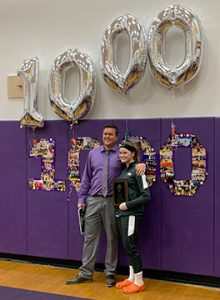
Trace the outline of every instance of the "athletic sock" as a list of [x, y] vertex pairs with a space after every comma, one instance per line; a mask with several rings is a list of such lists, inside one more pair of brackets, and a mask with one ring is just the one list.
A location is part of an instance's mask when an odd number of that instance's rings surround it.
[[144, 284], [143, 277], [143, 273], [141, 270], [141, 272], [134, 274], [134, 283], [139, 286], [142, 286]]
[[128, 280], [131, 282], [134, 282], [135, 277], [134, 276], [134, 271], [133, 266], [129, 266], [129, 276]]

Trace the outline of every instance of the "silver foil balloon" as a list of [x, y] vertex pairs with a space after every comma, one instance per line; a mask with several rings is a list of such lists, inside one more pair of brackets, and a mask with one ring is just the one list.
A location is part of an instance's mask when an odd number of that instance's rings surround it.
[[37, 98], [38, 90], [38, 84], [39, 62], [39, 58], [35, 57], [30, 59], [25, 59], [20, 69], [18, 69], [17, 74], [23, 78], [24, 86], [24, 112], [20, 120], [20, 125], [21, 127], [25, 126], [29, 126], [33, 128], [39, 127], [43, 127], [44, 125], [44, 121], [43, 117], [37, 110], [37, 102], [38, 96]]
[[[147, 56], [147, 36], [144, 28], [138, 20], [134, 17], [128, 14], [127, 15], [121, 16], [116, 19], [108, 26], [104, 32], [102, 40], [101, 49], [101, 68], [102, 74], [104, 78], [108, 85], [116, 91], [123, 93], [127, 93], [130, 89], [134, 87], [142, 77], [144, 73], [146, 68]], [[129, 38], [130, 50], [130, 59], [128, 67], [125, 73], [121, 72], [115, 63], [115, 57], [118, 53], [114, 53], [115, 44], [124, 33], [128, 33], [127, 34]]]
[[[202, 47], [203, 49], [202, 31], [200, 21], [196, 15], [191, 11], [178, 5], [171, 5], [160, 13], [153, 21], [148, 34], [148, 53], [151, 70], [154, 75], [161, 83], [170, 88], [174, 88], [183, 85], [193, 79], [198, 72], [202, 59]], [[165, 51], [166, 33], [173, 25], [183, 30], [185, 37], [185, 58], [181, 64], [172, 68], [171, 66], [167, 64], [165, 57]]]
[[[86, 115], [89, 111], [94, 101], [95, 95], [95, 72], [94, 67], [91, 60], [89, 56], [81, 52], [77, 49], [69, 49], [55, 59], [50, 75], [49, 84], [49, 96], [51, 105], [54, 111], [63, 119], [74, 123]], [[66, 73], [69, 69], [75, 67], [73, 66], [78, 66], [80, 77], [80, 90], [79, 97], [70, 101], [66, 100], [64, 96], [64, 92]]]

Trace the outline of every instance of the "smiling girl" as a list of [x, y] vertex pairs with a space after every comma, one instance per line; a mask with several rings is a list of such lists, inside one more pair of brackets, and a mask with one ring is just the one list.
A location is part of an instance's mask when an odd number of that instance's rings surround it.
[[150, 194], [145, 175], [141, 176], [137, 176], [135, 167], [138, 161], [139, 153], [135, 145], [129, 142], [127, 142], [120, 145], [119, 157], [124, 167], [122, 172], [119, 177], [119, 179], [126, 179], [128, 182], [128, 201], [124, 202], [119, 205], [119, 212], [118, 217], [121, 236], [126, 254], [129, 260], [129, 278], [117, 283], [116, 287], [120, 289], [127, 294], [139, 292], [144, 290], [144, 286], [141, 256], [137, 243], [138, 235], [138, 231], [144, 211], [144, 204], [150, 200]]

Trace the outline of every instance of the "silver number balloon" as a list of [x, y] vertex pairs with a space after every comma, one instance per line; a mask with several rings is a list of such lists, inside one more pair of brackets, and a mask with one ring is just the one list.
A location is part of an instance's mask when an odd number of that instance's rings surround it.
[[[104, 78], [108, 85], [116, 91], [123, 93], [127, 93], [130, 89], [134, 87], [142, 77], [145, 71], [147, 59], [147, 36], [144, 28], [138, 20], [134, 17], [130, 15], [125, 15], [117, 18], [108, 26], [104, 32], [102, 40], [101, 49], [101, 68], [102, 74]], [[123, 74], [115, 64], [115, 56], [118, 53], [114, 53], [114, 45], [125, 32], [129, 35], [130, 53], [130, 59], [128, 67], [126, 72]]]
[[[153, 21], [148, 34], [148, 53], [151, 70], [156, 78], [163, 84], [170, 88], [174, 88], [182, 85], [190, 81], [198, 72], [201, 63], [203, 43], [202, 38], [202, 31], [200, 22], [197, 16], [191, 11], [178, 5], [171, 5], [160, 13]], [[185, 32], [185, 59], [179, 66], [171, 67], [166, 63], [164, 49], [165, 47], [166, 33], [172, 26], [176, 26]]]
[[[54, 111], [62, 118], [73, 123], [76, 122], [88, 113], [93, 103], [95, 95], [95, 71], [91, 60], [88, 55], [81, 52], [77, 49], [70, 49], [65, 52], [57, 57], [54, 62], [50, 75], [49, 84], [49, 96], [51, 105]], [[68, 70], [74, 66], [78, 66], [80, 77], [80, 93], [78, 98], [71, 101], [69, 101], [64, 97], [65, 75]]]
[[22, 77], [24, 82], [24, 112], [21, 118], [20, 123], [21, 127], [25, 126], [29, 126], [33, 128], [39, 127], [43, 127], [44, 126], [44, 122], [43, 117], [37, 110], [37, 102], [38, 96], [37, 98], [38, 90], [38, 84], [39, 62], [39, 58], [35, 57], [30, 59], [25, 59], [20, 69], [18, 69], [17, 74], [18, 75]]

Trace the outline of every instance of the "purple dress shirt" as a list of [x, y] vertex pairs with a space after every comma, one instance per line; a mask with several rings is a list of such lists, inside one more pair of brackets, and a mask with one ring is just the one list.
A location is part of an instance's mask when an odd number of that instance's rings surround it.
[[[103, 165], [106, 158], [106, 151], [103, 145], [99, 147], [94, 149], [89, 152], [82, 178], [80, 188], [78, 192], [78, 204], [85, 204], [85, 199], [89, 196], [101, 195], [102, 185], [102, 181]], [[122, 169], [121, 167], [121, 163], [119, 159], [119, 148], [116, 144], [109, 152], [109, 166], [108, 189], [108, 195], [113, 195], [112, 186], [112, 180], [116, 178], [120, 175]]]

